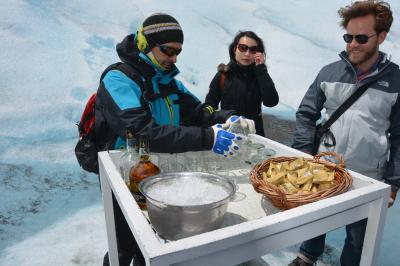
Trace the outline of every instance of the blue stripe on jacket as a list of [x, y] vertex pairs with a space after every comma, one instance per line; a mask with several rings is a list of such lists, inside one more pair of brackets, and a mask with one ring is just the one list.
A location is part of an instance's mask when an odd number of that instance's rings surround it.
[[140, 87], [131, 79], [119, 70], [112, 70], [107, 73], [103, 79], [103, 84], [104, 82], [105, 87], [110, 94], [114, 101], [121, 110], [132, 108], [137, 108], [141, 106], [140, 99], [142, 93]]

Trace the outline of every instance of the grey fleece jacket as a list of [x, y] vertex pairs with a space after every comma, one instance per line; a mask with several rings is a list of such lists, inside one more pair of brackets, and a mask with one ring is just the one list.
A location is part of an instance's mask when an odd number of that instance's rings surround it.
[[356, 71], [349, 61], [346, 52], [341, 52], [341, 60], [328, 65], [323, 68], [309, 88], [304, 97], [296, 114], [296, 126], [294, 137], [293, 147], [305, 152], [312, 152], [314, 136], [317, 120], [321, 119], [321, 110], [323, 114], [321, 121], [323, 123], [328, 120], [335, 110], [359, 87], [366, 82], [373, 80], [366, 92], [337, 120], [332, 125], [330, 129], [336, 140], [336, 146], [329, 148], [321, 144], [318, 152], [333, 151], [343, 156], [347, 168], [378, 180], [383, 180], [392, 186], [392, 190], [397, 191], [400, 186], [400, 68], [388, 59], [385, 53], [378, 65], [378, 69], [362, 80], [358, 82]]

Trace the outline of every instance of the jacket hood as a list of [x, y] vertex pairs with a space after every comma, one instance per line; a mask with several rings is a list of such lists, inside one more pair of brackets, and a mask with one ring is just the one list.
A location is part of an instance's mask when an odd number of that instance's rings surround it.
[[136, 34], [130, 34], [124, 38], [121, 42], [117, 44], [116, 49], [118, 55], [122, 62], [126, 63], [132, 66], [140, 72], [143, 76], [147, 77], [162, 76], [167, 75], [171, 76], [176, 76], [179, 72], [179, 71], [174, 64], [172, 69], [164, 71], [159, 70], [151, 61], [146, 55], [139, 50], [136, 44]]

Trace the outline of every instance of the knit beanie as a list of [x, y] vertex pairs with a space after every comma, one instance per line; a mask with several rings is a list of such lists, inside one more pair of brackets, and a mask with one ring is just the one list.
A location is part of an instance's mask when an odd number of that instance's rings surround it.
[[171, 42], [177, 42], [183, 44], [183, 32], [177, 20], [171, 16], [167, 14], [160, 13], [156, 13], [145, 19], [143, 23], [143, 33], [147, 40], [148, 44], [150, 48], [157, 46], [157, 44], [163, 44]]

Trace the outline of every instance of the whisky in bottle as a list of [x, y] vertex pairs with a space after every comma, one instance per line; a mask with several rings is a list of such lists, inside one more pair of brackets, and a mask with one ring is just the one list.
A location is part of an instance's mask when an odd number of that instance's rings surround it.
[[152, 162], [149, 150], [149, 141], [148, 136], [144, 135], [139, 137], [139, 153], [138, 160], [136, 164], [130, 171], [130, 189], [134, 197], [138, 204], [141, 209], [146, 209], [146, 200], [143, 194], [139, 190], [139, 182], [148, 177], [153, 176], [161, 172], [160, 171], [159, 167]]

